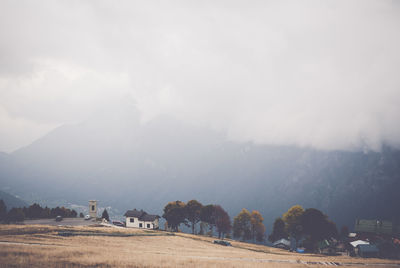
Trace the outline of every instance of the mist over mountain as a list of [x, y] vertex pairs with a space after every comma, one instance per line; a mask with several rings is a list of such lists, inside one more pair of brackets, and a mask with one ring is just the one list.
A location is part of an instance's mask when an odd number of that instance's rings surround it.
[[268, 232], [272, 231], [272, 221], [294, 204], [321, 209], [340, 226], [345, 224], [352, 228], [355, 218], [370, 218], [397, 219], [400, 202], [400, 151], [385, 146], [381, 152], [361, 152], [327, 151], [289, 146], [273, 146], [229, 141], [224, 133], [220, 133], [208, 128], [188, 124], [167, 116], [160, 116], [146, 122], [141, 122], [139, 113], [133, 104], [128, 101], [122, 105], [105, 109], [87, 120], [80, 123], [60, 126], [31, 144], [12, 153], [0, 155], [0, 189], [19, 196], [28, 201], [51, 206], [70, 204], [86, 205], [89, 199], [98, 199], [101, 206], [110, 206], [122, 214], [128, 209], [141, 208], [161, 215], [163, 207], [168, 201], [197, 199], [204, 204], [213, 203], [223, 205], [233, 218], [242, 208], [260, 211], [264, 216]]
[[25, 201], [17, 197], [7, 193], [3, 191], [0, 191], [0, 200], [3, 200], [6, 206], [7, 210], [9, 210], [14, 207], [23, 207], [28, 205]]

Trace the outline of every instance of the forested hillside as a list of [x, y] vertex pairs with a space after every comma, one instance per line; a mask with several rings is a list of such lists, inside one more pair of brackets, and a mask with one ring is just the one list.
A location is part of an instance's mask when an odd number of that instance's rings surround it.
[[271, 146], [229, 141], [224, 134], [207, 129], [184, 124], [171, 118], [161, 117], [145, 123], [139, 123], [137, 112], [132, 107], [122, 107], [119, 111], [101, 115], [101, 120], [94, 118], [79, 124], [61, 126], [30, 145], [10, 154], [2, 154], [0, 158], [0, 188], [31, 202], [36, 201], [48, 205], [68, 203], [86, 205], [88, 199], [98, 199], [102, 206], [110, 206], [124, 213], [127, 209], [138, 208], [161, 213], [164, 203], [173, 200], [188, 200], [193, 198], [205, 203], [221, 204], [231, 215], [235, 215], [243, 208], [259, 210], [264, 216], [268, 233], [271, 229], [273, 220], [295, 204], [317, 208], [328, 214], [339, 226], [345, 224], [351, 228], [356, 217], [393, 219], [397, 217], [400, 204], [400, 151], [386, 147], [380, 152], [317, 151], [313, 149], [284, 146]]

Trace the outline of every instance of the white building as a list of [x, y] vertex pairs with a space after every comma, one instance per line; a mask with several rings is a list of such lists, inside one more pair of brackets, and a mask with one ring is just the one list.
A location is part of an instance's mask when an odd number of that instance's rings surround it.
[[126, 227], [142, 228], [149, 229], [158, 229], [159, 227], [159, 218], [161, 218], [157, 215], [153, 215], [149, 214], [142, 210], [139, 211], [135, 209], [133, 210], [128, 210], [124, 215], [126, 218]]

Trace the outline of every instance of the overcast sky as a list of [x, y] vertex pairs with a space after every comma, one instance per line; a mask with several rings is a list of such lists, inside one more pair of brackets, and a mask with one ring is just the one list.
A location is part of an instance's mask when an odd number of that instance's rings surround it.
[[185, 121], [226, 131], [232, 140], [271, 144], [285, 144], [314, 147], [320, 149], [339, 149], [350, 150], [368, 148], [377, 151], [383, 143], [400, 148], [400, 1], [379, 0], [341, 1], [214, 1], [13, 1], [0, 0], [0, 151], [10, 152], [33, 141], [59, 125], [83, 120], [108, 103], [129, 96], [135, 100], [144, 121], [165, 113], [173, 115]]

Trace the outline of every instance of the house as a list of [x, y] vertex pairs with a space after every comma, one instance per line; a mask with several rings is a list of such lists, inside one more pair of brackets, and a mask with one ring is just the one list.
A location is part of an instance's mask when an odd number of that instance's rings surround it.
[[368, 233], [388, 235], [392, 235], [400, 232], [400, 226], [398, 226], [391, 221], [383, 220], [375, 220], [357, 219], [355, 225], [354, 231], [357, 232], [364, 233]]
[[317, 246], [319, 253], [324, 254], [331, 255], [335, 255], [336, 253], [336, 246], [338, 243], [339, 242], [334, 239], [331, 239], [330, 241], [326, 239], [323, 240], [318, 242]]
[[273, 246], [277, 248], [288, 249], [290, 248], [290, 241], [284, 238], [278, 240], [273, 243]]
[[138, 211], [140, 210], [132, 209], [134, 210], [128, 210], [124, 215], [126, 218], [126, 227], [140, 228], [151, 229], [158, 229], [159, 227], [159, 218], [161, 218], [157, 215], [153, 215], [149, 214], [142, 210]]
[[349, 243], [350, 247], [349, 246], [348, 251], [349, 255], [355, 257], [353, 256], [359, 255], [359, 246], [362, 245], [369, 245], [371, 244], [367, 241], [360, 240], [356, 240]]
[[361, 244], [357, 246], [357, 252], [360, 257], [378, 257], [379, 255], [379, 250], [376, 245], [366, 244]]
[[355, 248], [359, 245], [367, 245], [371, 244], [367, 241], [359, 240], [355, 240], [357, 241], [350, 242], [351, 246], [353, 246]]
[[357, 233], [349, 233], [348, 236], [348, 238], [353, 239], [355, 239], [357, 237]]

